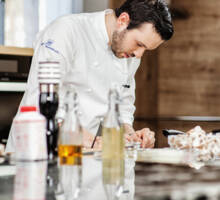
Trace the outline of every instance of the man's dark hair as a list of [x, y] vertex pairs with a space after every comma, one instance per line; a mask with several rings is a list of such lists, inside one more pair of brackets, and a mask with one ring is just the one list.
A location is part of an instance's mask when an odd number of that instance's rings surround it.
[[127, 28], [128, 29], [139, 28], [142, 24], [146, 22], [151, 23], [153, 24], [155, 28], [157, 33], [161, 36], [162, 40], [168, 40], [172, 37], [173, 33], [174, 32], [170, 13], [167, 5], [164, 0], [126, 0], [123, 5], [119, 8], [115, 9], [115, 13], [117, 17], [119, 17], [121, 13], [125, 12], [129, 14], [130, 20], [130, 22]]

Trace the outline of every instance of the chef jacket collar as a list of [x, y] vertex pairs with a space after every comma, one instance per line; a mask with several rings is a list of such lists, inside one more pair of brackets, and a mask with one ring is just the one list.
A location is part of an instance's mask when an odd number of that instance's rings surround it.
[[104, 38], [105, 49], [109, 49], [109, 48], [111, 49], [108, 44], [109, 42], [109, 37], [107, 31], [106, 23], [105, 22], [105, 18], [106, 14], [113, 12], [115, 12], [111, 9], [107, 9], [105, 10], [104, 11], [102, 16], [101, 23], [100, 22], [99, 27], [101, 24], [102, 29], [102, 31], [101, 29], [103, 40]]

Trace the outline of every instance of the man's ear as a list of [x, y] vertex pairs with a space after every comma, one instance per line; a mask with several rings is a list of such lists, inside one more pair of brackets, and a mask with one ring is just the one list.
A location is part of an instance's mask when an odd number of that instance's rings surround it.
[[130, 22], [130, 18], [128, 13], [126, 12], [121, 13], [120, 15], [117, 19], [117, 28], [122, 29], [127, 28], [127, 26], [128, 26]]

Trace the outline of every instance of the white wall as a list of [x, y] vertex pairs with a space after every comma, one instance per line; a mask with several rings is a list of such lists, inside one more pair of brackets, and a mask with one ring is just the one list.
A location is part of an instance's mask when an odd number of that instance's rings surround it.
[[84, 12], [90, 12], [101, 11], [107, 8], [108, 8], [109, 4], [109, 0], [84, 0]]
[[38, 0], [39, 2], [39, 30], [42, 30], [46, 25], [50, 23], [58, 17], [60, 16], [69, 14], [74, 13], [79, 13], [83, 11], [83, 0]]
[[[59, 16], [66, 14], [84, 12], [90, 12], [101, 11], [108, 8], [108, 4], [109, 0], [7, 0], [5, 5], [6, 16], [4, 21], [5, 23], [4, 34], [4, 44], [10, 46], [31, 47], [34, 40], [38, 31], [42, 29], [49, 23]], [[0, 30], [0, 44], [3, 43], [1, 40], [3, 37], [2, 33]], [[0, 26], [4, 23], [0, 22]]]

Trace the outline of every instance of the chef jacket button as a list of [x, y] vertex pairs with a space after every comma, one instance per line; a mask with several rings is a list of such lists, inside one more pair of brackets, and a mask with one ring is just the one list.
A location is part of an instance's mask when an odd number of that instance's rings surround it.
[[91, 90], [93, 89], [89, 88], [85, 90], [87, 91], [85, 92], [91, 93], [93, 91]]
[[80, 111], [79, 110], [78, 115], [82, 115], [82, 112]]
[[99, 67], [99, 63], [98, 62], [94, 62], [93, 65], [93, 67], [98, 68]]

